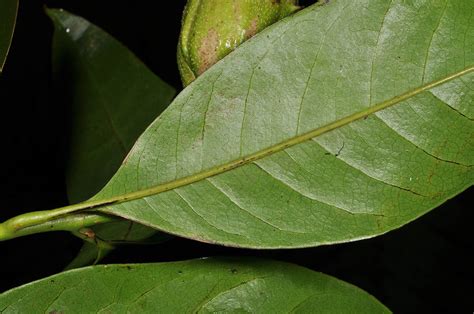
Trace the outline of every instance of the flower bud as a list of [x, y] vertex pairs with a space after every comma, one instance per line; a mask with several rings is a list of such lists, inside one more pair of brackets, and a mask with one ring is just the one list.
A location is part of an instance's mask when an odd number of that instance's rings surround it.
[[289, 15], [298, 9], [297, 0], [188, 0], [183, 16], [177, 56], [179, 69], [184, 86], [188, 85], [197, 77], [243, 42], [271, 24]]

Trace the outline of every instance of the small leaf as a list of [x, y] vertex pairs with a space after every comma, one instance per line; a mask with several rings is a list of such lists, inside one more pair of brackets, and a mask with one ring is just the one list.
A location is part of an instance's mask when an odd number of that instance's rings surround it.
[[249, 259], [236, 259], [211, 258], [191, 261], [155, 264], [95, 266], [66, 272], [16, 288], [0, 295], [0, 313], [29, 313], [33, 312], [52, 313], [139, 313], [147, 312], [178, 313], [244, 312], [251, 313], [288, 313], [292, 312], [323, 313], [389, 313], [390, 311], [370, 295], [356, 287], [329, 276], [294, 265], [279, 262]]
[[16, 21], [18, 6], [18, 0], [2, 0], [0, 3], [0, 73], [2, 72], [7, 56], [11, 43]]
[[[54, 24], [55, 30], [53, 40], [53, 59], [54, 77], [58, 88], [64, 96], [63, 102], [69, 109], [69, 123], [71, 127], [67, 143], [69, 150], [66, 176], [68, 195], [71, 202], [84, 201], [98, 192], [110, 179], [116, 171], [138, 137], [153, 120], [167, 107], [175, 94], [175, 90], [155, 75], [129, 50], [103, 30], [82, 18], [61, 10], [46, 10]], [[152, 229], [127, 221], [110, 224], [103, 224], [94, 228], [95, 235], [102, 240], [113, 241], [140, 241], [157, 232]], [[89, 264], [94, 261], [101, 255], [97, 246], [86, 244], [70, 266], [81, 266]]]

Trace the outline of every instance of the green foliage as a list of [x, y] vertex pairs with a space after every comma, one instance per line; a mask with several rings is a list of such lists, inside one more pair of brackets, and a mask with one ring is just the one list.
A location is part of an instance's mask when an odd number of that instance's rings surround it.
[[[68, 140], [69, 151], [67, 165], [66, 178], [69, 200], [74, 203], [86, 200], [98, 192], [109, 180], [119, 167], [138, 137], [155, 118], [168, 106], [175, 94], [175, 90], [154, 74], [124, 46], [104, 31], [80, 17], [71, 14], [63, 10], [46, 10], [55, 25], [53, 41], [53, 68], [57, 86], [63, 90], [67, 90], [68, 98], [63, 101], [70, 106], [70, 136]], [[87, 265], [97, 261], [107, 253], [115, 243], [140, 241], [153, 235], [157, 231], [128, 221], [109, 223], [92, 227], [97, 241], [108, 241], [107, 249], [88, 242], [82, 249], [79, 255], [69, 267], [75, 267]], [[64, 81], [64, 77], [74, 78], [74, 82]]]
[[[44, 231], [69, 230], [88, 241], [70, 268], [90, 263], [122, 241], [141, 241], [159, 231], [200, 241], [229, 246], [264, 249], [307, 247], [351, 241], [377, 236], [410, 222], [474, 184], [474, 88], [474, 29], [470, 21], [474, 7], [473, 1], [368, 1], [333, 0], [328, 3], [319, 3], [266, 28], [197, 78], [168, 105], [175, 92], [146, 68], [139, 60], [117, 41], [88, 21], [61, 10], [47, 11], [55, 24], [53, 65], [58, 82], [66, 74], [75, 79], [67, 101], [73, 109], [71, 142], [67, 176], [70, 200], [84, 202], [49, 211], [24, 214], [0, 224], [0, 240]], [[99, 266], [65, 272], [6, 292], [0, 296], [0, 312], [27, 312], [35, 309], [51, 312], [128, 312], [160, 310], [172, 312], [211, 311], [289, 312], [293, 311], [352, 312], [377, 313], [389, 311], [372, 297], [355, 288], [327, 276], [287, 264], [255, 260], [207, 259], [163, 264]], [[8, 50], [11, 30], [0, 38], [0, 52]]]
[[[69, 156], [66, 175], [68, 194], [71, 204], [86, 200], [98, 192], [114, 174], [138, 137], [155, 118], [168, 106], [175, 94], [175, 90], [155, 75], [123, 45], [102, 30], [82, 18], [71, 14], [63, 10], [46, 10], [55, 25], [53, 41], [53, 67], [57, 84], [67, 89], [68, 98], [64, 100], [70, 106], [71, 132], [69, 143]], [[74, 81], [61, 84], [65, 77], [70, 77]]]
[[167, 313], [213, 313], [217, 312], [250, 313], [281, 313], [285, 312], [310, 313], [316, 311], [320, 313], [390, 313], [387, 309], [374, 298], [361, 290], [329, 276], [314, 272], [298, 266], [284, 263], [251, 259], [217, 259], [213, 258], [172, 263], [152, 264], [96, 266], [66, 272], [11, 290], [0, 297], [0, 312], [5, 313], [31, 313], [35, 312], [56, 313], [150, 313], [154, 312]]
[[[327, 5], [310, 7], [266, 29], [207, 71], [179, 95], [168, 108], [142, 135], [115, 176], [93, 201], [106, 203], [95, 208], [100, 211], [133, 220], [169, 233], [202, 241], [232, 246], [257, 248], [306, 247], [372, 237], [404, 225], [472, 185], [474, 178], [472, 83], [474, 79], [474, 54], [461, 52], [474, 44], [474, 30], [468, 23], [472, 4], [465, 2], [448, 3], [442, 1], [426, 2], [421, 15], [418, 7], [406, 2], [368, 1], [364, 4], [335, 0]], [[471, 35], [446, 37], [444, 33], [464, 32]]]

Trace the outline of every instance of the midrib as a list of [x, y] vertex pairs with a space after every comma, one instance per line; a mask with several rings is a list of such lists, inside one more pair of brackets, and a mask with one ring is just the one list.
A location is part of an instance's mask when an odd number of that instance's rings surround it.
[[323, 126], [268, 147], [254, 153], [195, 174], [145, 189], [116, 196], [100, 200], [93, 200], [56, 209], [52, 211], [58, 215], [62, 215], [82, 210], [95, 208], [108, 205], [127, 202], [149, 196], [158, 194], [191, 184], [220, 174], [248, 164], [309, 140], [313, 138], [361, 119], [369, 115], [385, 109], [445, 83], [474, 71], [474, 65], [463, 70], [429, 83], [410, 91], [338, 120]]

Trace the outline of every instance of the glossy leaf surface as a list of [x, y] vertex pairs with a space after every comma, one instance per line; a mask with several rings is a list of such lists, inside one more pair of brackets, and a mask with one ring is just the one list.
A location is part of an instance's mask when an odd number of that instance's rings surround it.
[[178, 235], [202, 241], [227, 245], [260, 248], [301, 247], [356, 240], [375, 236], [404, 225], [470, 186], [474, 180], [474, 108], [473, 104], [474, 60], [474, 24], [470, 22], [474, 6], [473, 1], [351, 1], [337, 0], [325, 5], [313, 6], [264, 30], [218, 63], [182, 92], [173, 103], [141, 136], [125, 162], [111, 181], [94, 199], [103, 203], [99, 210], [118, 215]]
[[10, 46], [15, 26], [17, 14], [18, 6], [18, 0], [1, 0], [0, 3], [0, 73], [2, 72], [5, 62]]
[[[47, 10], [55, 26], [53, 41], [53, 63], [56, 85], [64, 95], [63, 104], [69, 108], [71, 131], [67, 142], [69, 149], [66, 178], [69, 200], [74, 203], [85, 200], [97, 193], [114, 174], [138, 137], [153, 120], [167, 107], [175, 93], [174, 89], [155, 75], [129, 50], [103, 30], [82, 18], [61, 10]], [[109, 224], [103, 224], [94, 228], [94, 232], [101, 240], [115, 242], [138, 241], [153, 235], [155, 231], [128, 221]], [[99, 253], [94, 245], [89, 244], [84, 246], [79, 255], [72, 265], [88, 265], [98, 257]]]
[[5, 313], [24, 313], [35, 312], [58, 313], [136, 313], [143, 312], [178, 313], [244, 312], [255, 313], [288, 313], [292, 312], [319, 313], [389, 313], [387, 309], [374, 298], [360, 289], [331, 277], [294, 265], [278, 262], [244, 259], [204, 259], [173, 263], [151, 264], [96, 266], [70, 271], [41, 280], [9, 291], [0, 296], [0, 312]]

